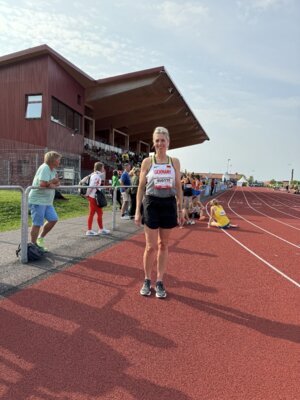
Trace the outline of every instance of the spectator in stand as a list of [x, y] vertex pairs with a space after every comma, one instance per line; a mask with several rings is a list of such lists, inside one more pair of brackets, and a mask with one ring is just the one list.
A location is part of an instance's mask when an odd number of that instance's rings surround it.
[[131, 203], [129, 211], [129, 215], [131, 219], [134, 219], [135, 214], [136, 210], [136, 199], [137, 191], [139, 183], [140, 168], [134, 167], [132, 170], [131, 180], [131, 184], [132, 186], [130, 189], [130, 193]]
[[130, 219], [128, 212], [130, 196], [129, 195], [129, 188], [123, 187], [124, 186], [131, 186], [131, 182], [130, 178], [129, 173], [131, 169], [131, 165], [129, 163], [125, 163], [124, 165], [124, 169], [120, 179], [121, 189], [122, 202], [121, 215], [121, 219]]
[[113, 171], [112, 180], [112, 187], [117, 191], [116, 194], [116, 199], [119, 204], [120, 210], [122, 206], [121, 200], [120, 185], [119, 175], [117, 170], [115, 170]]
[[129, 161], [129, 154], [126, 152], [122, 154], [122, 162], [124, 163], [128, 163]]
[[[104, 165], [100, 162], [96, 162], [94, 165], [94, 171], [91, 175], [89, 185], [87, 189], [86, 196], [89, 202], [89, 209], [88, 222], [87, 220], [88, 225], [88, 229], [85, 236], [105, 235], [110, 233], [110, 230], [103, 228], [103, 222], [102, 218], [103, 216], [103, 212], [102, 208], [97, 206], [95, 196], [97, 189], [101, 187], [101, 183], [103, 176], [105, 172]], [[97, 214], [98, 232], [92, 230], [93, 220], [95, 214]]]
[[239, 226], [231, 224], [229, 218], [228, 218], [224, 209], [217, 199], [214, 199], [210, 201], [210, 207], [211, 205], [210, 212], [210, 216], [208, 224], [208, 227], [213, 226], [221, 228], [221, 229], [236, 228]]
[[[60, 185], [60, 181], [56, 171], [60, 163], [61, 158], [61, 154], [54, 151], [51, 151], [44, 154], [44, 162], [38, 169], [33, 179], [32, 186], [40, 187], [42, 189], [31, 189], [29, 195], [29, 206], [32, 218], [31, 237], [31, 242], [39, 246], [45, 251], [47, 251], [44, 241], [45, 236], [48, 234], [57, 222], [58, 218], [53, 203], [55, 195], [55, 188]], [[41, 233], [39, 229], [43, 226]], [[50, 191], [43, 188], [51, 189]], [[47, 222], [44, 224], [45, 219]]]

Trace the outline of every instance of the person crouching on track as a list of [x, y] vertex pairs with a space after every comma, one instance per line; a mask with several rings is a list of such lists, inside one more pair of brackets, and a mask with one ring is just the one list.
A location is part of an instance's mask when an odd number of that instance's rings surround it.
[[204, 210], [205, 208], [201, 201], [200, 201], [196, 195], [194, 195], [190, 204], [188, 209], [184, 209], [184, 216], [187, 222], [187, 224], [191, 224], [191, 225], [195, 224], [194, 218], [195, 219], [197, 219], [201, 221], [206, 219], [205, 215], [204, 214]]
[[210, 216], [208, 224], [208, 227], [213, 226], [214, 226], [218, 227], [222, 229], [235, 228], [239, 226], [231, 224], [229, 219], [224, 209], [217, 199], [214, 199], [210, 201], [210, 207], [211, 205], [210, 212]]
[[141, 296], [151, 296], [151, 272], [156, 257], [157, 263], [157, 277], [155, 290], [157, 298], [165, 298], [167, 295], [163, 282], [164, 273], [166, 269], [168, 254], [168, 241], [172, 229], [183, 222], [182, 207], [182, 194], [180, 176], [180, 163], [178, 159], [169, 157], [166, 153], [170, 142], [169, 133], [167, 129], [163, 127], [158, 127], [154, 129], [153, 138], [153, 142], [155, 150], [155, 155], [144, 159], [141, 166], [139, 185], [137, 195], [137, 200], [135, 218], [136, 225], [140, 226], [142, 221], [141, 208], [143, 202], [143, 220], [146, 243], [143, 259], [145, 278], [144, 283], [140, 291]]

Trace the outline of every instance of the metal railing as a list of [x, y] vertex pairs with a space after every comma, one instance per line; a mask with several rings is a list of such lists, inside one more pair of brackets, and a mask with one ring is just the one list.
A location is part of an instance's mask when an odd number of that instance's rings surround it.
[[[21, 256], [20, 258], [22, 263], [27, 263], [28, 261], [27, 247], [28, 239], [28, 224], [29, 194], [31, 189], [52, 190], [55, 189], [44, 188], [33, 186], [29, 186], [25, 189], [21, 186], [13, 186], [3, 185], [5, 186], [0, 186], [0, 190], [17, 190], [21, 192]], [[116, 229], [117, 201], [117, 190], [122, 189], [133, 188], [138, 186], [124, 186], [114, 187], [107, 185], [109, 186], [101, 186], [100, 189], [103, 190], [110, 190], [112, 193], [112, 232]], [[56, 188], [59, 190], [65, 190], [69, 191], [71, 190], [87, 188], [87, 186], [77, 185], [73, 185], [71, 186], [60, 186]], [[216, 192], [226, 190], [225, 185], [217, 185]], [[209, 185], [205, 189], [205, 196], [209, 194]], [[99, 188], [99, 186], [89, 186], [89, 188]]]
[[[22, 196], [21, 219], [22, 222], [21, 227], [21, 263], [28, 263], [27, 245], [28, 239], [28, 208], [29, 202], [28, 198], [31, 189], [52, 190], [52, 189], [33, 186], [29, 186], [24, 190], [23, 188]], [[117, 188], [110, 186], [88, 186], [90, 188], [96, 188], [102, 190], [108, 189], [112, 191], [112, 231], [116, 230], [116, 214], [117, 206], [116, 208], [117, 194]], [[65, 189], [69, 191], [71, 189], [80, 189], [87, 188], [87, 186], [78, 185], [74, 185], [70, 186], [60, 186], [56, 188], [60, 190]], [[135, 186], [122, 186], [122, 188], [137, 187]]]

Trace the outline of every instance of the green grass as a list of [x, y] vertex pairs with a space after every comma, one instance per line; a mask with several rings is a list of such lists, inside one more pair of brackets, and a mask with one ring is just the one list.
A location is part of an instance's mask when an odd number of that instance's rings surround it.
[[[19, 191], [5, 190], [0, 190], [0, 232], [18, 229], [21, 227], [21, 194]], [[55, 208], [60, 220], [62, 220], [87, 215], [88, 211], [88, 201], [77, 194], [62, 194], [67, 200], [54, 200], [54, 206]], [[104, 210], [111, 210], [111, 206], [107, 206]], [[29, 214], [29, 226], [31, 223], [31, 219]]]

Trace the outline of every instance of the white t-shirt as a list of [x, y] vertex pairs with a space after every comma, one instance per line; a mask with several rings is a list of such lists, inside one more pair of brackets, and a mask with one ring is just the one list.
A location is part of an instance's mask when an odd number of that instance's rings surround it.
[[87, 189], [87, 193], [86, 191], [87, 196], [92, 197], [90, 198], [95, 198], [95, 195], [97, 188], [90, 188], [93, 186], [100, 187], [103, 175], [103, 173], [99, 171], [98, 171], [91, 173], [90, 183], [89, 181], [89, 186]]

